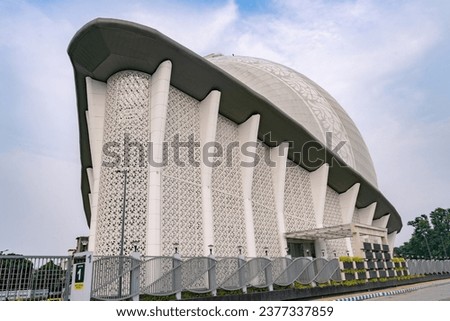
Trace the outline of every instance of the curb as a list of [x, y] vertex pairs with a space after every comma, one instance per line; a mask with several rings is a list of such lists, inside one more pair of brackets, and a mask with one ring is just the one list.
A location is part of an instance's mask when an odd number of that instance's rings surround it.
[[360, 301], [378, 297], [382, 297], [396, 295], [410, 292], [415, 291], [421, 288], [422, 287], [414, 287], [412, 288], [397, 290], [382, 292], [373, 293], [362, 295], [337, 299], [334, 301]]

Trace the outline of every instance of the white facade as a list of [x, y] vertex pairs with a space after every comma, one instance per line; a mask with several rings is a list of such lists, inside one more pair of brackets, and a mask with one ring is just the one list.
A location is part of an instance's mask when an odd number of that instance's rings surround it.
[[261, 256], [284, 256], [288, 248], [292, 256], [318, 256], [363, 255], [362, 242], [389, 244], [392, 251], [396, 236], [402, 227], [401, 217], [395, 208], [378, 189], [375, 171], [369, 152], [356, 126], [344, 110], [325, 90], [303, 75], [287, 67], [258, 58], [215, 55], [201, 57], [154, 29], [128, 21], [99, 18], [87, 23], [77, 32], [69, 44], [68, 53], [74, 68], [80, 136], [81, 191], [87, 223], [90, 228], [89, 249], [99, 255], [127, 254], [136, 249], [142, 254], [151, 256], [172, 255], [176, 248], [183, 256], [198, 256], [210, 254], [211, 249], [216, 256], [236, 256], [240, 252], [248, 257]]
[[[89, 249], [100, 255], [117, 255], [120, 250], [124, 175], [117, 170], [128, 170], [124, 230], [124, 254], [131, 252], [135, 244], [141, 253], [151, 256], [173, 255], [175, 245], [185, 257], [207, 255], [212, 244], [216, 256], [237, 256], [239, 246], [247, 257], [264, 256], [267, 250], [269, 256], [284, 256], [289, 243], [301, 240], [286, 240], [285, 233], [330, 227], [354, 222], [379, 227], [386, 227], [389, 216], [373, 221], [376, 204], [362, 209], [356, 209], [359, 183], [341, 195], [328, 186], [328, 163], [310, 173], [287, 157], [288, 144], [284, 143], [271, 148], [257, 139], [261, 115], [255, 114], [240, 125], [219, 114], [221, 91], [213, 90], [203, 101], [199, 101], [171, 85], [172, 62], [164, 60], [153, 74], [130, 70], [114, 73], [105, 83], [86, 77], [88, 101], [87, 116], [92, 163], [88, 171], [90, 190], [91, 227]], [[349, 142], [339, 153], [343, 160], [376, 186], [376, 177], [371, 160], [361, 136], [347, 114], [325, 91], [300, 74], [279, 75], [286, 67], [252, 58], [242, 58], [234, 65], [233, 58], [219, 57], [214, 62], [240, 78], [303, 125], [321, 141], [326, 141], [325, 132], [331, 131], [336, 142], [343, 140]], [[350, 238], [328, 240], [318, 238], [307, 252], [319, 256], [322, 251], [328, 256], [354, 253]], [[214, 147], [203, 148], [213, 141], [223, 147], [223, 156], [209, 159], [222, 161], [216, 167], [205, 163], [205, 151], [214, 152]], [[308, 102], [302, 95], [306, 87], [296, 87], [301, 79], [311, 94], [320, 95]], [[255, 160], [252, 154], [261, 160], [252, 166], [242, 166], [241, 162], [249, 163]], [[184, 145], [176, 149], [170, 144], [178, 139]], [[124, 157], [127, 139], [129, 159], [126, 165]], [[238, 147], [249, 143], [253, 143], [244, 152]], [[271, 90], [257, 84], [276, 84]], [[266, 72], [265, 74], [251, 73], [253, 69]], [[393, 233], [388, 239], [392, 244], [395, 237]], [[183, 166], [176, 162], [176, 152]], [[163, 166], [157, 166], [164, 160], [168, 162]], [[304, 101], [296, 107], [299, 99]]]

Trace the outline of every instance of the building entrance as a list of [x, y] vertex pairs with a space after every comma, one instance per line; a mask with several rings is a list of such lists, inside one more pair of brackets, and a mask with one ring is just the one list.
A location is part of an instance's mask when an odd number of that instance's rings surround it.
[[294, 258], [297, 257], [311, 257], [315, 258], [316, 256], [315, 251], [314, 242], [310, 240], [292, 239], [288, 239], [287, 242], [290, 255]]

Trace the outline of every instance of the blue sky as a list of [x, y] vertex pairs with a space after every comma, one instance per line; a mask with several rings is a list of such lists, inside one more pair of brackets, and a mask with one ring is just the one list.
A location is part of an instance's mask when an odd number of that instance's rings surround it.
[[450, 195], [448, 191], [450, 154], [450, 29], [450, 1], [296, 1], [292, 0], [240, 1], [55, 1], [17, 1], [1, 0], [0, 8], [0, 250], [9, 249], [17, 253], [32, 254], [63, 254], [74, 245], [75, 236], [87, 234], [80, 192], [80, 169], [78, 149], [78, 131], [73, 73], [66, 51], [68, 45], [75, 32], [87, 22], [97, 17], [109, 17], [130, 20], [153, 27], [202, 56], [213, 52], [260, 57], [287, 65], [306, 75], [330, 92], [340, 103], [353, 119], [365, 138], [375, 164], [380, 189], [395, 206], [403, 217], [405, 227], [398, 237], [398, 244], [408, 239], [412, 230], [406, 226], [407, 221], [423, 213], [428, 213], [437, 207], [450, 207]]

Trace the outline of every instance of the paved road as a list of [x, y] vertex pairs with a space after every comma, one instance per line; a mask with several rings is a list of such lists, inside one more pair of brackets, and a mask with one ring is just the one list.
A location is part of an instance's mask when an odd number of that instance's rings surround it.
[[446, 280], [445, 282], [432, 282], [417, 290], [411, 292], [390, 296], [375, 298], [366, 301], [450, 301], [450, 281]]
[[355, 297], [366, 294], [374, 294], [378, 292], [385, 293], [392, 291], [405, 290], [412, 290], [412, 291], [404, 293], [392, 295], [376, 297], [364, 300], [365, 301], [450, 301], [450, 279], [443, 280], [439, 280], [391, 288], [370, 292], [364, 292], [324, 298], [318, 301], [333, 301], [339, 299]]

